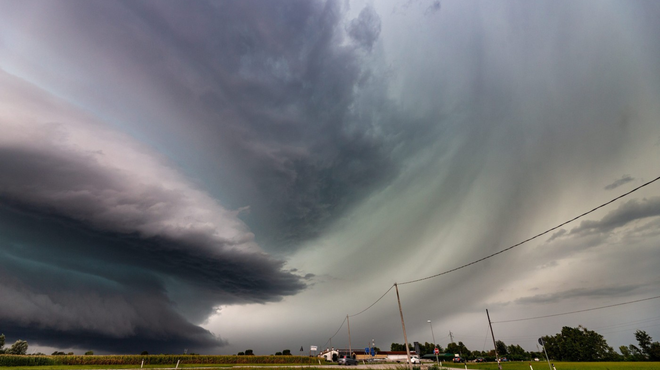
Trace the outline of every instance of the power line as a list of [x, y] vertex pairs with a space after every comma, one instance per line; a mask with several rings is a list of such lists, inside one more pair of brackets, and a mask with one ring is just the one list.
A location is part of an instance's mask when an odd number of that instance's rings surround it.
[[590, 311], [619, 306], [640, 302], [645, 301], [656, 299], [660, 298], [660, 296], [651, 297], [632, 301], [609, 305], [586, 309], [567, 312], [555, 314], [533, 317], [520, 319], [516, 319], [499, 321], [493, 321], [492, 324], [499, 323], [503, 323], [523, 321], [539, 319], [559, 316]]
[[349, 317], [355, 317], [368, 310], [376, 304], [389, 293], [394, 286], [393, 284], [384, 294], [369, 306], [361, 311], [355, 314], [346, 316], [337, 330], [324, 345], [325, 348], [329, 341], [336, 336], [339, 332], [343, 326], [343, 325]]
[[419, 282], [441, 276], [470, 266], [491, 258], [498, 255], [513, 249], [528, 242], [538, 238], [562, 227], [598, 210], [612, 203], [637, 191], [642, 188], [660, 180], [660, 176], [641, 185], [611, 200], [596, 207], [573, 218], [545, 231], [511, 246], [504, 249], [471, 262], [449, 270], [433, 275], [397, 284], [402, 285]]
[[355, 314], [351, 315], [348, 316], [350, 317], [354, 317], [359, 315], [362, 313], [363, 313], [372, 307], [376, 304], [390, 292], [394, 286], [393, 284], [384, 294], [373, 303], [369, 306], [363, 310]]
[[345, 317], [341, 324], [337, 330], [329, 339], [322, 347], [323, 349], [323, 347], [327, 348], [326, 346], [331, 340], [333, 338], [337, 335], [343, 326], [343, 325], [346, 321], [346, 319]]
[[[577, 220], [635, 192], [642, 188], [660, 180], [660, 176], [652, 180], [647, 182], [596, 207], [573, 218], [545, 231], [502, 250], [471, 262], [449, 270], [433, 275], [422, 278], [399, 283], [398, 285], [404, 285], [419, 282], [441, 276], [465, 268], [483, 261], [508, 251], [551, 232]], [[367, 311], [380, 301], [395, 286], [393, 285], [373, 303], [361, 311], [355, 314], [346, 317], [335, 334], [330, 339], [337, 335], [339, 331], [348, 317], [354, 317]], [[568, 313], [559, 314], [533, 318], [494, 322], [492, 323], [500, 323], [526, 320], [563, 315]], [[572, 312], [571, 313], [583, 312], [600, 308]], [[645, 300], [660, 298], [660, 296], [646, 299]], [[620, 305], [637, 302], [636, 301], [619, 304]], [[617, 305], [605, 306], [601, 308], [612, 307]]]

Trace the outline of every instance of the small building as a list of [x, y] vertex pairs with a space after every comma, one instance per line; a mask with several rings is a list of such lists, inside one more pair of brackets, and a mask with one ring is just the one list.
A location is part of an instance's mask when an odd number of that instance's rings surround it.
[[[381, 351], [372, 356], [363, 349], [353, 349], [350, 352], [349, 349], [330, 348], [322, 351], [318, 354], [318, 357], [323, 358], [328, 361], [333, 361], [333, 358], [337, 359], [343, 356], [349, 356], [359, 361], [374, 361], [403, 362], [407, 362], [407, 355], [406, 351]], [[410, 351], [410, 356], [418, 354], [414, 351]]]
[[[399, 362], [407, 362], [407, 352], [405, 351], [383, 351], [385, 352], [381, 352], [386, 355], [386, 361]], [[414, 351], [410, 351], [410, 356], [418, 354]]]

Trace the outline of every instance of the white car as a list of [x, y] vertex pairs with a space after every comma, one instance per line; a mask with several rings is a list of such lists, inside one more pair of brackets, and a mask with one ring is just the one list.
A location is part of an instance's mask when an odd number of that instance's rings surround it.
[[[421, 362], [421, 361], [417, 355], [412, 355], [410, 358], [410, 362], [413, 364], [420, 364]], [[405, 362], [408, 363], [408, 361]]]

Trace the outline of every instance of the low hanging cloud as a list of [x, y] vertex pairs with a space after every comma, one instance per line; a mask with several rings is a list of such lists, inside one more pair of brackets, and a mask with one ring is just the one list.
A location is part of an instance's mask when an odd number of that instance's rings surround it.
[[284, 263], [264, 253], [254, 241], [254, 236], [234, 211], [227, 210], [184, 178], [162, 158], [128, 137], [107, 128], [92, 117], [24, 81], [0, 70], [0, 96], [6, 108], [0, 114], [0, 158], [0, 216], [1, 222], [0, 257], [4, 266], [0, 287], [4, 299], [0, 303], [0, 326], [9, 335], [27, 330], [29, 338], [38, 338], [39, 344], [98, 348], [105, 341], [105, 350], [137, 351], [130, 343], [146, 343], [161, 351], [173, 351], [183, 346], [209, 351], [222, 345], [224, 341], [196, 325], [222, 304], [276, 301], [305, 289], [303, 278], [284, 269]]
[[573, 236], [582, 236], [597, 233], [607, 233], [612, 231], [617, 228], [625, 226], [632, 222], [648, 218], [660, 216], [660, 197], [652, 197], [640, 200], [636, 199], [629, 200], [608, 214], [598, 221], [588, 220], [582, 221], [578, 227], [572, 229], [569, 234]]
[[544, 304], [555, 303], [567, 300], [581, 298], [603, 298], [626, 297], [640, 286], [612, 286], [610, 287], [602, 287], [590, 289], [586, 288], [573, 289], [564, 291], [557, 292], [550, 294], [541, 294], [528, 297], [517, 298], [514, 303], [523, 305], [536, 304]]
[[601, 220], [583, 220], [580, 224], [569, 231], [562, 229], [552, 234], [546, 243], [549, 243], [561, 238], [578, 238], [600, 234], [606, 234], [637, 221], [643, 220], [660, 216], [660, 197], [653, 197], [641, 199], [632, 199], [627, 201], [607, 214]]
[[633, 179], [630, 175], [625, 175], [618, 179], [612, 183], [604, 187], [605, 190], [612, 190], [621, 186], [627, 183], [634, 181], [634, 177]]

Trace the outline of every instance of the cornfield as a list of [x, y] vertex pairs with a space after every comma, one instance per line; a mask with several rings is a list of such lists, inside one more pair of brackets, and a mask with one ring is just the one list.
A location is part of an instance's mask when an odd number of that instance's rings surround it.
[[0, 355], [0, 366], [38, 366], [71, 365], [140, 365], [144, 359], [144, 365], [173, 365], [180, 361], [180, 365], [187, 364], [293, 364], [297, 363], [304, 364], [318, 364], [318, 358], [314, 357], [294, 356], [242, 356], [220, 355], [83, 355], [61, 355], [57, 356], [39, 355]]

